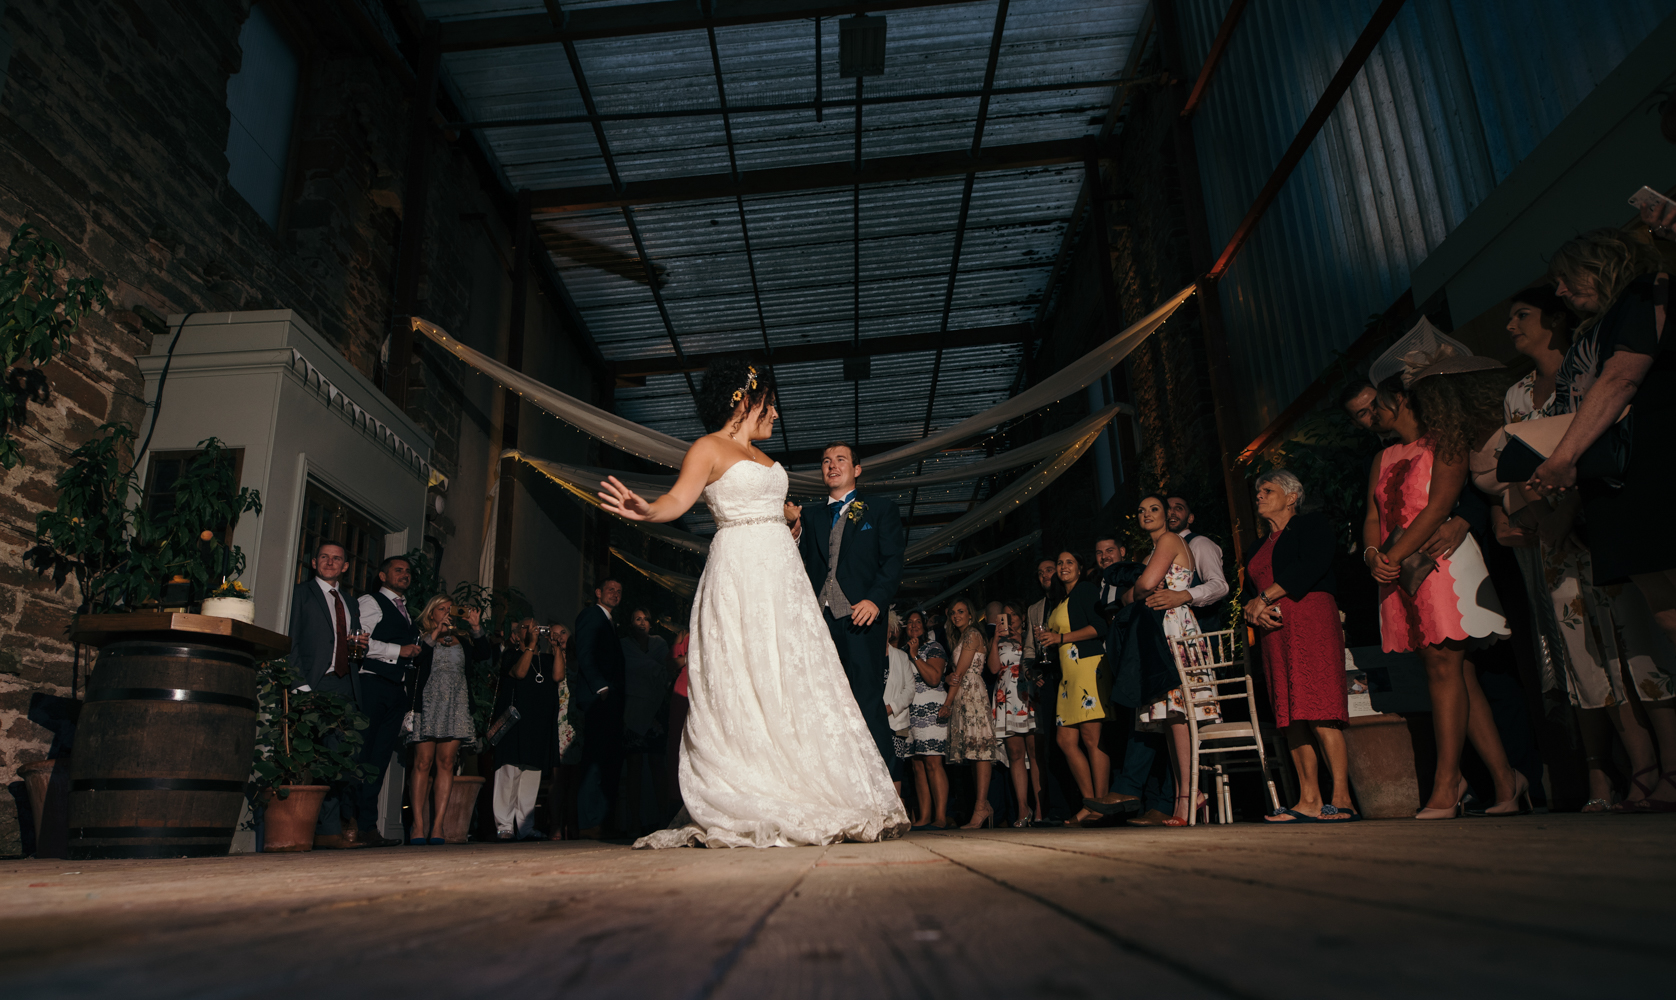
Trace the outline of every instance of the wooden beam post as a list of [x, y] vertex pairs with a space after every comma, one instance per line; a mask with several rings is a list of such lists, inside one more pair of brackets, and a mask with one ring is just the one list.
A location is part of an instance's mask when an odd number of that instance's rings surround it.
[[414, 345], [411, 318], [417, 313], [419, 288], [424, 272], [424, 243], [434, 136], [431, 110], [435, 107], [440, 64], [440, 24], [430, 20], [420, 42], [418, 79], [409, 104], [408, 149], [404, 174], [403, 209], [398, 248], [396, 283], [389, 333], [390, 351], [384, 391], [398, 409], [405, 409], [408, 376]]

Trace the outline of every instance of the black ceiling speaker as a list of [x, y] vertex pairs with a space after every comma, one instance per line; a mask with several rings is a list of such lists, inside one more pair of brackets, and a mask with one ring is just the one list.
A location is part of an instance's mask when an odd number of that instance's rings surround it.
[[840, 20], [840, 76], [847, 78], [882, 75], [885, 70], [886, 19], [881, 16], [858, 15]]

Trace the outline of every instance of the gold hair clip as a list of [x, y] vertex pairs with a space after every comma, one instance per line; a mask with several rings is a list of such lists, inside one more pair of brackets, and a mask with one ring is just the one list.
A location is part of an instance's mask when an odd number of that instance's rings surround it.
[[747, 387], [735, 390], [731, 397], [733, 402], [737, 403], [743, 398], [746, 391], [754, 391], [758, 388], [757, 376], [757, 372], [754, 366], [748, 366]]
[[742, 398], [744, 394], [744, 390], [736, 389], [732, 395], [731, 399], [735, 403], [739, 402]]

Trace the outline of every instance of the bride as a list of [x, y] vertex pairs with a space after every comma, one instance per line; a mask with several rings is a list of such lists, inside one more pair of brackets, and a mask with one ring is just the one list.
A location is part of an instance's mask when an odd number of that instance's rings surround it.
[[772, 436], [777, 401], [770, 377], [741, 361], [720, 360], [707, 371], [699, 397], [706, 421], [723, 429], [699, 438], [688, 451], [671, 492], [649, 503], [613, 477], [600, 485], [604, 509], [633, 521], [669, 522], [683, 515], [702, 495], [718, 525], [693, 602], [688, 666], [690, 706], [682, 739], [678, 774], [686, 809], [672, 827], [640, 839], [635, 848], [799, 846], [895, 838], [908, 829], [908, 819], [852, 693], [788, 526], [787, 472], [752, 443]]

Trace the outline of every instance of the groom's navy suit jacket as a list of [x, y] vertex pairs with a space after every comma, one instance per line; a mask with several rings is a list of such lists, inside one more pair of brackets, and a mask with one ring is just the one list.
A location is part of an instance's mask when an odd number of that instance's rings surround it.
[[[904, 566], [906, 531], [896, 506], [890, 499], [863, 494], [858, 491], [855, 499], [864, 505], [860, 516], [844, 526], [836, 581], [852, 606], [863, 600], [872, 601], [883, 613], [895, 598]], [[826, 503], [824, 497], [820, 503], [805, 504], [799, 548], [813, 588], [818, 596], [829, 572], [830, 534], [834, 517], [841, 505]]]

